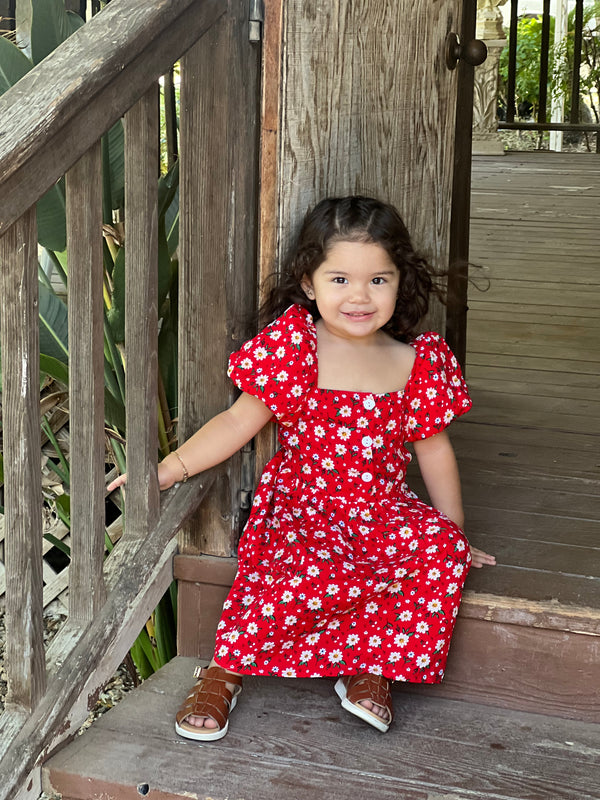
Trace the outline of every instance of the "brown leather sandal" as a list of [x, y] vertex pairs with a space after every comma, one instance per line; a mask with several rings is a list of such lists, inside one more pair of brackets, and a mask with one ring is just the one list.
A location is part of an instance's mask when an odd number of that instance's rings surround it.
[[[226, 735], [228, 728], [228, 716], [235, 706], [242, 687], [242, 677], [228, 672], [223, 668], [216, 666], [205, 668], [197, 667], [193, 676], [200, 679], [180, 708], [176, 716], [175, 730], [181, 737], [202, 741], [212, 741], [220, 739]], [[184, 721], [190, 716], [199, 716], [208, 717], [215, 721], [218, 727], [214, 728], [198, 727]], [[235, 689], [233, 693], [227, 688], [226, 683], [235, 684]]]
[[[345, 709], [382, 732], [386, 732], [393, 719], [392, 703], [389, 680], [381, 676], [366, 673], [362, 674], [342, 677], [335, 683], [335, 691], [341, 699], [341, 705]], [[368, 700], [375, 704], [384, 708], [387, 714], [387, 720], [380, 717], [359, 703], [364, 700]]]

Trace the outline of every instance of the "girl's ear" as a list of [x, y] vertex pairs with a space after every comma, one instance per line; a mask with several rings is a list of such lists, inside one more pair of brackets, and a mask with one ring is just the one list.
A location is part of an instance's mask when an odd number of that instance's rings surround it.
[[305, 273], [300, 282], [301, 287], [306, 295], [310, 300], [314, 300], [314, 292], [311, 280]]

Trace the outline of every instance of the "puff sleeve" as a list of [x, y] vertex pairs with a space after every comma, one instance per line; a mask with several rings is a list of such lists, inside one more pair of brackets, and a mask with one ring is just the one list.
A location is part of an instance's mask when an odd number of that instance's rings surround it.
[[229, 360], [228, 374], [239, 389], [262, 400], [273, 413], [281, 425], [290, 427], [301, 411], [308, 391], [316, 384], [317, 374], [316, 351], [316, 330], [309, 311], [298, 305], [293, 305], [252, 339], [246, 342], [240, 350], [232, 354]]
[[416, 358], [412, 373], [405, 390], [404, 441], [414, 441], [427, 438], [440, 432], [450, 424], [454, 418], [466, 413], [471, 407], [472, 403], [459, 365], [456, 358], [440, 334], [430, 332], [420, 335], [413, 344], [416, 350]]

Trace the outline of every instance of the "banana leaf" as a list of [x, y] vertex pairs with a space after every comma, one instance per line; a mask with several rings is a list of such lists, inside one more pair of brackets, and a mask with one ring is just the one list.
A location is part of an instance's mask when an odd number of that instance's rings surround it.
[[83, 19], [73, 12], [65, 10], [64, 0], [32, 0], [31, 48], [33, 63], [37, 65], [48, 55], [84, 24]]
[[68, 313], [66, 304], [43, 284], [39, 283], [40, 352], [45, 355], [50, 356], [64, 363], [68, 363]]
[[9, 89], [29, 71], [33, 68], [33, 63], [25, 56], [21, 50], [5, 37], [0, 36], [0, 96]]

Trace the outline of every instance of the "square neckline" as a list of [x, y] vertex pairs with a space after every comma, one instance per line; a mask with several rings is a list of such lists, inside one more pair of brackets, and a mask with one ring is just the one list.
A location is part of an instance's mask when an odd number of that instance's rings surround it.
[[340, 389], [323, 387], [319, 386], [319, 370], [318, 347], [316, 324], [311, 313], [305, 309], [307, 316], [307, 321], [314, 339], [315, 348], [314, 352], [316, 376], [316, 389], [321, 392], [331, 393], [336, 392], [343, 395], [351, 395], [370, 396], [382, 398], [396, 396], [403, 396], [407, 388], [413, 377], [419, 356], [418, 350], [412, 342], [407, 344], [415, 350], [415, 357], [408, 377], [403, 387], [400, 389], [387, 392], [377, 392], [362, 390]]

